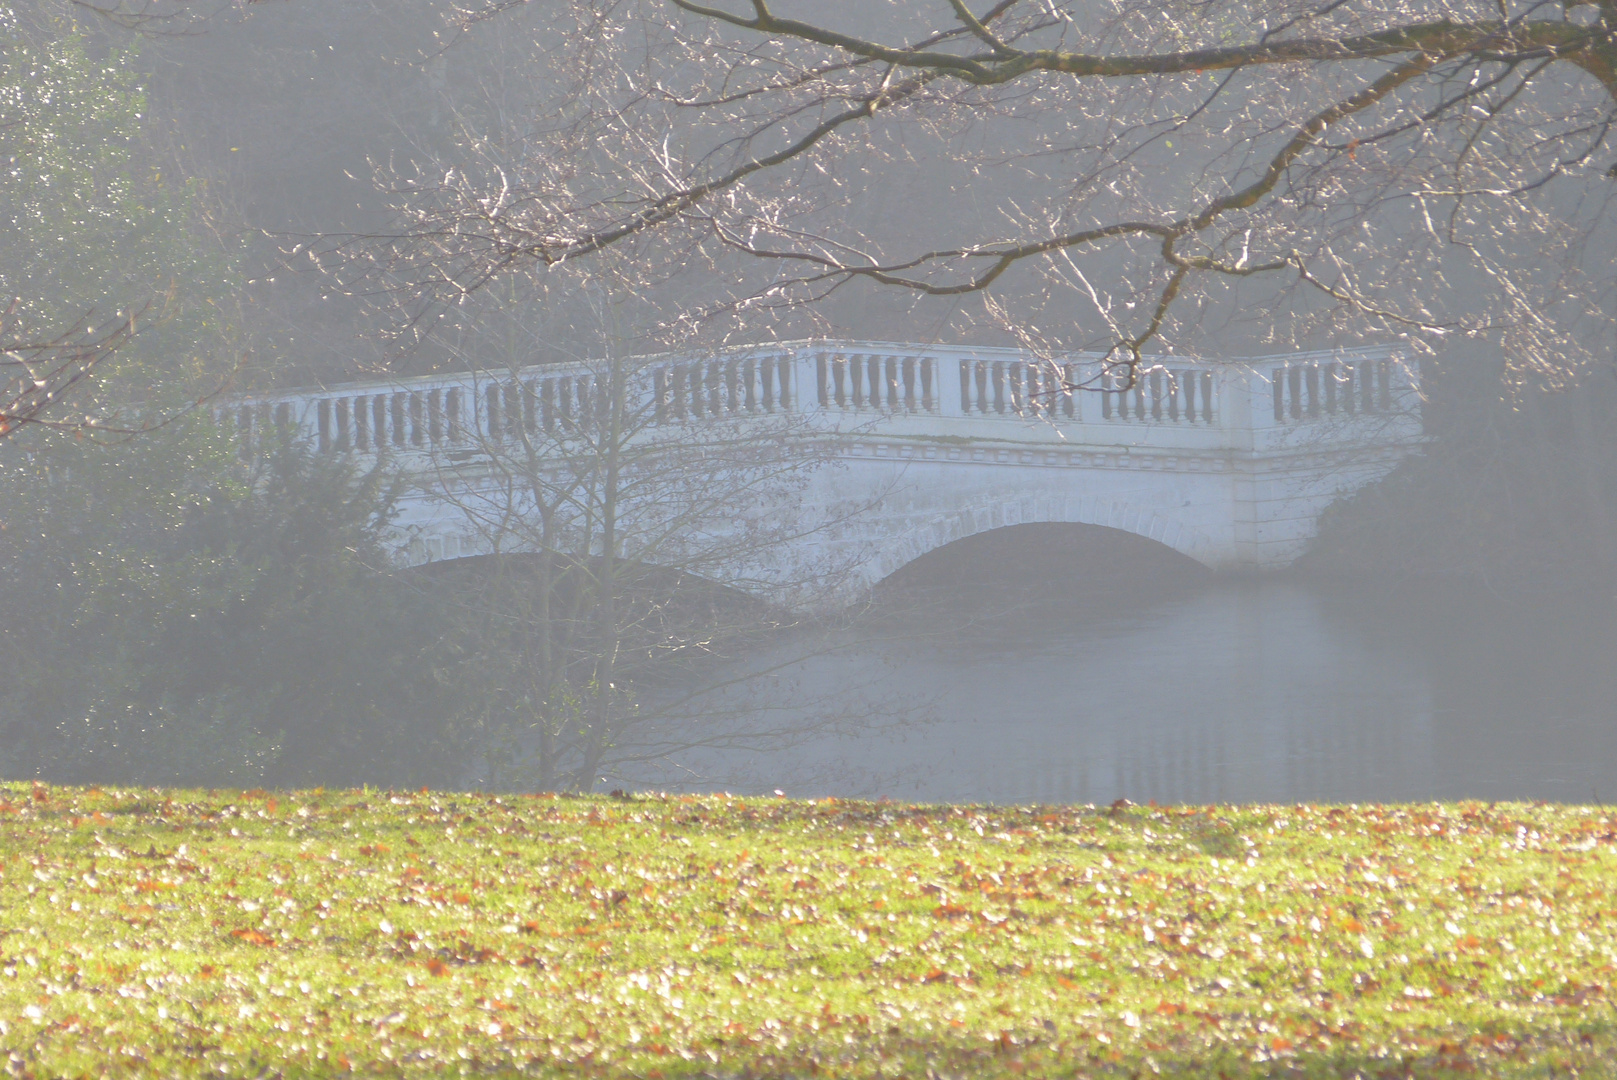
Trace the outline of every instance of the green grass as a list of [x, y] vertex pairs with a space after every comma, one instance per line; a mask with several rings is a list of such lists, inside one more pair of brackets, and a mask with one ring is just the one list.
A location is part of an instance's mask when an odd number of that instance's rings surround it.
[[1011, 1076], [1385, 1077], [1617, 1075], [1617, 1035], [1610, 997], [1617, 916], [1614, 827], [1602, 809], [1502, 804], [1341, 808], [967, 808], [779, 799], [482, 797], [447, 793], [104, 791], [0, 784], [0, 1057], [12, 1075], [459, 1075], [996, 1077]]

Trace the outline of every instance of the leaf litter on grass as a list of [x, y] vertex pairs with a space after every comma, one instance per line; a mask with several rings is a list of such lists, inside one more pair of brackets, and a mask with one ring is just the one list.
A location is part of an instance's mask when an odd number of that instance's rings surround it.
[[584, 1073], [603, 1076], [1364, 1076], [1535, 1076], [1617, 1074], [1610, 985], [1614, 970], [1613, 825], [1599, 808], [1476, 804], [1369, 807], [933, 807], [886, 803], [678, 796], [568, 798], [429, 792], [194, 792], [0, 785], [0, 1053], [12, 1075], [306, 1076]]

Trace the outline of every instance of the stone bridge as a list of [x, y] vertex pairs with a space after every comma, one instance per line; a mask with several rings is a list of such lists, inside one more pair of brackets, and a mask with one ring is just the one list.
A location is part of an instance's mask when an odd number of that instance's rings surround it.
[[[1393, 349], [1359, 349], [1218, 360], [1171, 356], [1152, 357], [1131, 386], [1092, 355], [1043, 360], [1008, 350], [817, 340], [704, 356], [637, 357], [630, 407], [649, 432], [698, 432], [726, 421], [728, 433], [787, 419], [828, 450], [786, 513], [810, 515], [869, 496], [867, 508], [829, 530], [808, 529], [776, 576], [840, 558], [855, 568], [836, 592], [866, 588], [927, 552], [976, 533], [1027, 522], [1083, 523], [1145, 536], [1212, 568], [1277, 568], [1293, 562], [1316, 533], [1319, 516], [1334, 500], [1386, 474], [1422, 441], [1415, 368]], [[603, 407], [603, 365], [589, 362], [353, 384], [237, 400], [220, 414], [247, 437], [271, 425], [287, 428], [326, 452], [390, 453], [418, 481], [397, 522], [401, 558], [418, 563], [484, 553], [492, 542], [442, 496], [446, 461], [462, 486], [515, 441], [588, 423]]]

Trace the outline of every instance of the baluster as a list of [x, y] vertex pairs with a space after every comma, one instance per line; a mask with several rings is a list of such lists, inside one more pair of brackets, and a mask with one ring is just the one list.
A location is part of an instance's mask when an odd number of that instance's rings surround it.
[[1023, 390], [1023, 379], [1027, 365], [1021, 362], [1005, 362], [1008, 413], [1017, 416], [1024, 415], [1025, 397]]
[[739, 365], [737, 361], [732, 360], [725, 364], [722, 376], [725, 387], [725, 397], [728, 413], [733, 415], [739, 411], [742, 399], [739, 386]]
[[792, 359], [784, 356], [778, 362], [777, 396], [779, 407], [782, 411], [789, 411], [792, 401]]
[[903, 405], [900, 388], [901, 382], [900, 367], [902, 363], [901, 357], [887, 356], [884, 362], [885, 369], [886, 399], [885, 404], [887, 411], [895, 413], [902, 409]]
[[846, 408], [849, 398], [846, 385], [846, 371], [847, 365], [844, 357], [838, 356], [832, 359], [833, 392], [832, 397], [836, 405], [840, 408]]
[[501, 432], [506, 439], [516, 439], [521, 433], [522, 407], [519, 392], [515, 382], [508, 382], [500, 385], [500, 399], [502, 418]]
[[580, 375], [565, 378], [564, 382], [567, 386], [573, 407], [573, 414], [577, 430], [587, 430], [592, 426], [594, 418], [593, 402], [588, 377]]
[[934, 413], [938, 411], [938, 403], [935, 397], [933, 388], [934, 384], [936, 359], [929, 357], [922, 357], [917, 360], [920, 389], [920, 401], [922, 411], [926, 413]]
[[989, 376], [992, 389], [992, 399], [993, 411], [999, 414], [1004, 414], [1006, 405], [1004, 361], [994, 361], [989, 363]]
[[974, 366], [972, 361], [962, 359], [959, 364], [960, 400], [961, 415], [969, 415], [973, 412], [972, 387]]
[[450, 387], [445, 394], [445, 411], [447, 415], [446, 436], [450, 445], [460, 445], [465, 439], [464, 395], [460, 387]]
[[[766, 361], [760, 365], [760, 391], [762, 403], [766, 412], [773, 412], [775, 408], [774, 379], [774, 365]], [[826, 403], [826, 375], [824, 357], [816, 357], [816, 369], [818, 385], [818, 401], [823, 408]], [[787, 362], [783, 360], [779, 362], [783, 365]]]
[[574, 424], [574, 413], [572, 399], [573, 380], [569, 377], [558, 377], [554, 379], [556, 396], [556, 420], [563, 434], [569, 434]]
[[388, 396], [390, 432], [394, 446], [403, 447], [406, 443], [407, 431], [405, 431], [403, 394], [395, 393]]
[[[537, 421], [540, 428], [546, 433], [554, 434], [556, 425], [555, 377], [548, 377], [538, 380], [538, 390]], [[670, 399], [667, 405], [670, 417], [678, 417], [674, 407], [677, 403]], [[671, 394], [673, 390], [671, 376], [667, 388]]]
[[1178, 422], [1180, 418], [1180, 401], [1178, 372], [1173, 369], [1165, 369], [1164, 376], [1164, 384], [1167, 398], [1166, 407], [1167, 415], [1170, 422]]
[[1156, 367], [1150, 371], [1148, 379], [1151, 417], [1154, 421], [1160, 421], [1163, 416], [1163, 388], [1162, 369]]

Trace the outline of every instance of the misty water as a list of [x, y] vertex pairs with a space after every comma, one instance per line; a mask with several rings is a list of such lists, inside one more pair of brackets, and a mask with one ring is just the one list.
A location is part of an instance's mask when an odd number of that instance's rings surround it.
[[1603, 598], [1540, 598], [1530, 605], [1504, 600], [1479, 582], [1345, 582], [1302, 573], [1236, 577], [1214, 574], [1146, 541], [1076, 526], [1024, 526], [963, 541], [926, 557], [882, 586], [872, 616], [844, 633], [834, 649], [792, 665], [777, 677], [768, 708], [779, 715], [806, 717], [811, 710], [847, 709], [850, 730], [811, 740], [788, 754], [704, 763], [730, 789], [953, 802], [1351, 802], [1472, 798], [1593, 802], [1617, 797], [1617, 618]]

